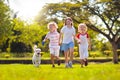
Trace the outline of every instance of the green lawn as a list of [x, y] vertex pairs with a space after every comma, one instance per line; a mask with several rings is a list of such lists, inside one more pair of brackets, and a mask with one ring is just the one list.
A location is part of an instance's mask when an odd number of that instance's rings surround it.
[[52, 68], [51, 65], [46, 64], [42, 65], [41, 64], [39, 68], [37, 68], [30, 64], [0, 64], [0, 80], [119, 80], [120, 78], [120, 64], [113, 64], [110, 62], [108, 63], [88, 63], [90, 64], [86, 67], [82, 68], [81, 69], [79, 64], [75, 64], [74, 63], [73, 68], [65, 68], [63, 63], [61, 66], [57, 66], [57, 64], [55, 68]]

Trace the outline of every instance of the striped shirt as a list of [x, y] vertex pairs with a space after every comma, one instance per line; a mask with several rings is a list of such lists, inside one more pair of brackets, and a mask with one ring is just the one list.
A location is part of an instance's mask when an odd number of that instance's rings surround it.
[[60, 36], [58, 32], [56, 31], [54, 32], [48, 32], [48, 35], [47, 33], [46, 38], [50, 40], [49, 47], [59, 46], [59, 36]]

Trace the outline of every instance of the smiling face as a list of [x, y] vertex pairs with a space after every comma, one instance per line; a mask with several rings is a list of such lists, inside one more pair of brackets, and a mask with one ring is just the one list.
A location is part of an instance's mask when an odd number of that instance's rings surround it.
[[71, 25], [72, 21], [68, 19], [66, 21], [66, 25]]
[[56, 29], [56, 28], [54, 24], [50, 24], [49, 27], [50, 32], [54, 32]]
[[69, 17], [65, 19], [65, 25], [71, 25], [72, 27], [72, 19]]
[[47, 24], [49, 25], [47, 26], [50, 32], [58, 31], [57, 30], [58, 26], [57, 25], [55, 22], [51, 22]]
[[83, 34], [86, 33], [87, 29], [87, 26], [84, 24], [79, 24], [78, 29], [79, 32]]

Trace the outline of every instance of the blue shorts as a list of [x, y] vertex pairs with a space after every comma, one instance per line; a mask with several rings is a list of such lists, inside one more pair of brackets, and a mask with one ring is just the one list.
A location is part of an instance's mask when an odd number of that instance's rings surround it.
[[74, 48], [74, 42], [70, 42], [70, 43], [65, 44], [67, 43], [63, 43], [62, 42], [61, 51], [66, 51], [70, 48]]

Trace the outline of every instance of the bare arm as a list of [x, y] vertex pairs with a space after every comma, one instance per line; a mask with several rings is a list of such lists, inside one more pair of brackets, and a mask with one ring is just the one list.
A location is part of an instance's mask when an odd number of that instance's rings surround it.
[[61, 45], [62, 41], [62, 37], [63, 33], [61, 32], [60, 31], [59, 41], [59, 45]]
[[90, 51], [91, 49], [91, 42], [89, 37], [88, 39], [88, 47]]
[[44, 42], [48, 39], [45, 37], [43, 41]]
[[73, 35], [75, 40], [78, 42], [76, 43], [80, 43], [80, 40], [77, 36]]

